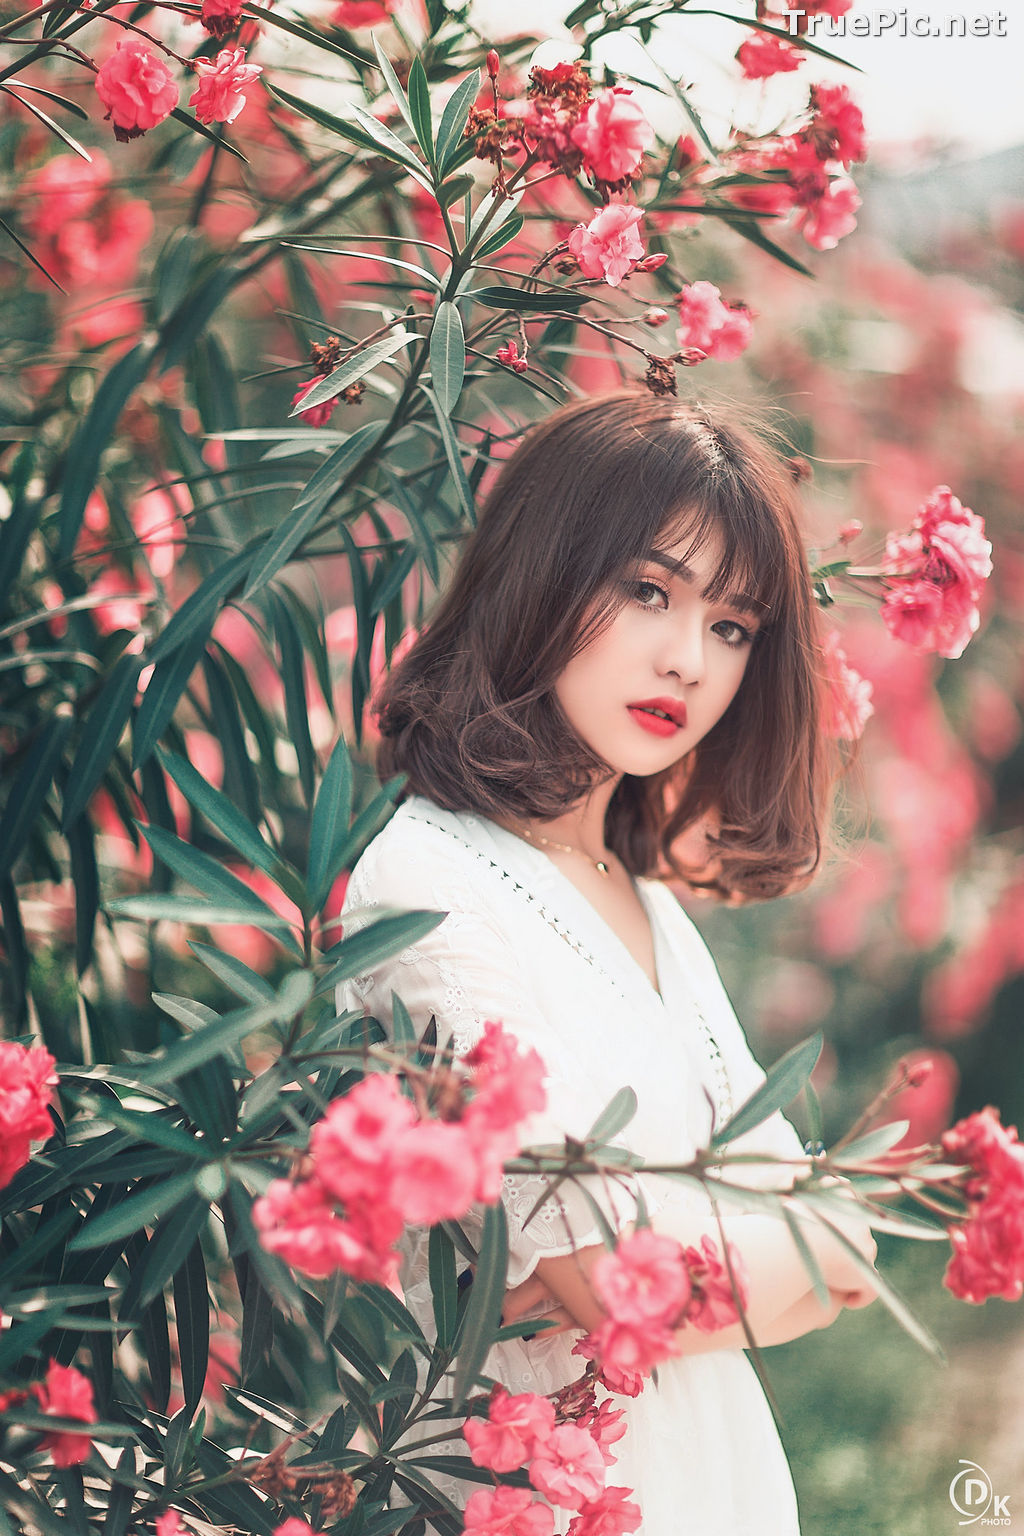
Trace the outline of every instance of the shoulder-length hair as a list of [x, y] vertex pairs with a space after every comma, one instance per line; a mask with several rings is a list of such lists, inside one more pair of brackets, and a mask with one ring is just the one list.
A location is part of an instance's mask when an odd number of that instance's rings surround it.
[[380, 777], [405, 772], [407, 788], [451, 810], [470, 810], [499, 821], [549, 820], [562, 813], [611, 772], [570, 727], [553, 687], [562, 670], [624, 603], [623, 580], [657, 545], [688, 540], [692, 552], [712, 537], [723, 551], [708, 598], [739, 587], [756, 598], [765, 611], [739, 691], [721, 720], [680, 763], [651, 777], [624, 775], [613, 793], [604, 827], [607, 843], [633, 875], [670, 875], [737, 901], [770, 897], [805, 885], [820, 862], [836, 753], [824, 730], [823, 666], [817, 612], [799, 526], [793, 477], [773, 449], [727, 414], [644, 393], [622, 391], [573, 403], [532, 428], [503, 468], [432, 620], [383, 684], [377, 699]]

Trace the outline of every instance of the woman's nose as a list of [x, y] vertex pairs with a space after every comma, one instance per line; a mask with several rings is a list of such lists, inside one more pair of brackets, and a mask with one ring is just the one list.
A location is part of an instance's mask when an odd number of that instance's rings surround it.
[[703, 624], [687, 623], [675, 627], [664, 648], [662, 658], [662, 675], [674, 675], [684, 684], [700, 683], [706, 675], [706, 648]]

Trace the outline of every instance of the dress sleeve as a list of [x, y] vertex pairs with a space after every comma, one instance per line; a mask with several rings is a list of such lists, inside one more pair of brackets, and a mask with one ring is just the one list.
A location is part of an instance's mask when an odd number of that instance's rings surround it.
[[[354, 872], [346, 898], [344, 930], [346, 937], [372, 920], [378, 907], [444, 910], [448, 915], [435, 930], [367, 974], [341, 984], [338, 994], [339, 1011], [360, 1010], [378, 1019], [387, 1034], [391, 1032], [394, 994], [401, 999], [419, 1031], [435, 1016], [439, 1045], [450, 1045], [457, 1056], [466, 1054], [481, 1036], [487, 1020], [499, 1021], [524, 1047], [535, 1048], [547, 1067], [547, 1107], [524, 1122], [521, 1145], [561, 1144], [566, 1136], [584, 1137], [590, 1112], [580, 1102], [569, 1072], [552, 1068], [551, 1040], [555, 1022], [546, 1018], [529, 984], [527, 970], [501, 930], [497, 918], [473, 898], [472, 871], [446, 868], [443, 858], [430, 860], [429, 873], [404, 859], [380, 858], [372, 847]], [[543, 1175], [505, 1175], [502, 1198], [508, 1222], [510, 1257], [508, 1280], [510, 1287], [528, 1278], [541, 1258], [560, 1256], [602, 1242], [602, 1227], [593, 1205], [613, 1228], [634, 1219], [637, 1208], [635, 1180], [605, 1181], [595, 1176], [560, 1183], [556, 1194], [542, 1199], [550, 1181]], [[471, 1238], [481, 1219], [477, 1210], [463, 1224]]]

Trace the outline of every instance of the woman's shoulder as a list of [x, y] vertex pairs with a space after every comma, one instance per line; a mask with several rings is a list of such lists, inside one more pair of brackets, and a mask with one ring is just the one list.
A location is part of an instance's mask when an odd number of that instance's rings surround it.
[[380, 904], [399, 907], [426, 906], [451, 906], [453, 896], [469, 891], [471, 877], [480, 862], [479, 844], [486, 838], [480, 819], [465, 812], [449, 811], [423, 796], [413, 795], [403, 801], [383, 828], [367, 846], [352, 872], [345, 904]]

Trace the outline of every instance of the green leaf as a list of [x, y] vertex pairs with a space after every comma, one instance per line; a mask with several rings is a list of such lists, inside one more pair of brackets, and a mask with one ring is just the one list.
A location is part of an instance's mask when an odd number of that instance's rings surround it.
[[523, 228], [525, 221], [522, 214], [515, 212], [496, 229], [492, 231], [474, 253], [475, 261], [482, 261], [501, 250], [519, 235]]
[[477, 1380], [500, 1325], [501, 1312], [506, 1285], [508, 1260], [508, 1237], [504, 1207], [499, 1203], [485, 1209], [479, 1254], [462, 1331], [452, 1389], [455, 1415], [462, 1413], [467, 1398], [476, 1387]]
[[906, 1133], [910, 1125], [909, 1120], [899, 1120], [877, 1127], [835, 1152], [836, 1163], [859, 1163], [873, 1160], [890, 1150]]
[[480, 70], [474, 70], [464, 79], [452, 94], [443, 110], [436, 137], [436, 162], [443, 177], [448, 168], [448, 162], [453, 150], [457, 152], [461, 145], [462, 136], [467, 122], [470, 108], [478, 93], [480, 85]]
[[384, 826], [393, 814], [395, 801], [405, 784], [407, 776], [400, 774], [387, 781], [373, 800], [351, 825], [343, 853], [342, 868], [350, 867], [355, 862], [366, 846]]
[[205, 902], [189, 896], [147, 894], [106, 902], [105, 910], [117, 916], [148, 922], [165, 921], [181, 922], [211, 927], [225, 924], [254, 926], [273, 934], [289, 947], [298, 951], [287, 920], [274, 914], [263, 916], [250, 905]]
[[305, 683], [304, 655], [300, 636], [290, 610], [275, 592], [270, 598], [280, 655], [280, 674], [284, 689], [287, 738], [295, 750], [302, 793], [307, 806], [313, 802], [316, 759], [309, 728], [309, 714]]
[[214, 729], [221, 746], [224, 763], [224, 792], [233, 804], [237, 802], [241, 810], [254, 825], [259, 820], [261, 809], [259, 786], [245, 739], [239, 706], [225, 669], [208, 649], [201, 658]]
[[379, 917], [374, 922], [332, 948], [328, 956], [334, 963], [317, 988], [318, 993], [332, 990], [341, 981], [371, 970], [384, 959], [400, 951], [432, 931], [444, 920], [445, 913], [414, 910], [407, 912]]
[[8, 874], [21, 852], [43, 807], [64, 745], [72, 725], [71, 712], [65, 704], [57, 707], [68, 712], [55, 715], [41, 729], [11, 788], [0, 822], [0, 879]]
[[460, 446], [455, 429], [432, 389], [421, 384], [422, 389], [432, 405], [459, 502], [471, 523], [476, 524], [476, 512], [474, 500], [461, 458]]
[[80, 743], [64, 789], [62, 826], [65, 834], [72, 828], [84, 810], [100, 782], [127, 723], [137, 691], [138, 679], [144, 663], [140, 656], [123, 655], [111, 671], [86, 719]]
[[177, 1041], [136, 1070], [140, 1080], [164, 1087], [218, 1057], [227, 1055], [245, 1037], [278, 1021], [280, 1016], [280, 999], [275, 997], [274, 1002], [251, 1006], [230, 1012], [214, 1023], [209, 1024], [184, 1039]]
[[818, 1262], [806, 1239], [800, 1223], [792, 1210], [783, 1202], [779, 1205], [792, 1237], [811, 1282], [815, 1295], [823, 1307], [827, 1307], [829, 1303], [829, 1292]]
[[384, 52], [375, 33], [371, 33], [371, 38], [380, 69], [383, 75], [387, 86], [401, 114], [411, 131], [415, 134], [416, 128], [405, 91], [390, 61]]
[[609, 1103], [592, 1125], [585, 1138], [586, 1142], [609, 1142], [634, 1118], [637, 1108], [637, 1098], [634, 1090], [627, 1086], [617, 1091]]
[[810, 1076], [820, 1055], [823, 1044], [823, 1035], [819, 1032], [795, 1046], [776, 1062], [767, 1075], [766, 1080], [713, 1137], [711, 1145], [715, 1149], [735, 1140], [764, 1121], [772, 1114], [792, 1102]]
[[94, 1220], [87, 1219], [82, 1228], [69, 1242], [69, 1250], [74, 1251], [97, 1248], [129, 1236], [146, 1226], [152, 1226], [158, 1218], [173, 1210], [194, 1191], [194, 1175], [191, 1171], [170, 1178], [143, 1191], [134, 1192]]
[[[291, 418], [313, 406], [325, 403], [335, 398], [347, 387], [375, 369], [378, 365], [420, 338], [418, 333], [400, 329], [361, 349], [343, 362], [308, 392], [289, 414]], [[382, 430], [383, 423], [369, 423], [358, 430], [365, 436], [372, 427]]]
[[374, 444], [384, 429], [384, 423], [378, 420], [359, 427], [318, 469], [305, 486], [289, 515], [261, 548], [253, 561], [244, 597], [250, 599], [261, 590], [291, 557], [297, 547], [311, 531], [337, 491], [344, 476]]
[[196, 1199], [175, 1209], [160, 1219], [146, 1248], [144, 1259], [134, 1264], [119, 1306], [118, 1317], [131, 1322], [161, 1292], [180, 1267], [208, 1218], [209, 1210], [206, 1200]]
[[140, 830], [156, 856], [180, 878], [186, 881], [212, 902], [251, 911], [262, 925], [281, 921], [268, 905], [238, 877], [232, 874], [213, 858], [161, 828], [142, 825]]
[[770, 255], [784, 266], [806, 277], [814, 278], [813, 271], [766, 235], [761, 224], [756, 219], [748, 220], [731, 220], [731, 227], [750, 243]]
[[173, 1285], [174, 1304], [185, 1407], [190, 1417], [197, 1411], [203, 1393], [209, 1357], [210, 1313], [206, 1268], [201, 1244], [197, 1238], [189, 1248], [184, 1262], [174, 1274]]
[[465, 336], [460, 313], [455, 303], [445, 300], [438, 304], [430, 334], [430, 365], [432, 388], [445, 416], [450, 416], [461, 394], [465, 373], [466, 355]]
[[431, 164], [434, 160], [434, 150], [431, 107], [428, 80], [421, 58], [418, 54], [413, 60], [408, 81], [408, 97], [411, 116], [411, 126], [424, 155]]
[[472, 192], [475, 186], [475, 178], [468, 174], [455, 177], [443, 183], [437, 190], [437, 199], [440, 206], [446, 208], [450, 207], [455, 203]]
[[79, 820], [67, 835], [70, 857], [71, 874], [75, 892], [75, 964], [79, 976], [83, 975], [92, 959], [95, 922], [99, 907], [99, 877], [95, 847], [95, 837], [91, 824], [86, 820]]
[[348, 840], [353, 780], [351, 759], [343, 736], [339, 736], [317, 790], [311, 823], [307, 879], [312, 910], [320, 911], [343, 864], [342, 860]]
[[593, 296], [585, 291], [553, 287], [547, 290], [539, 292], [497, 285], [467, 290], [464, 296], [491, 308], [521, 312], [576, 311]]
[[173, 1153], [178, 1159], [199, 1160], [204, 1154], [204, 1147], [184, 1128], [168, 1121], [167, 1112], [155, 1107], [147, 1112], [131, 1109], [104, 1099], [87, 1098], [82, 1101], [95, 1117], [131, 1134], [133, 1140], [151, 1144]]
[[80, 424], [70, 447], [64, 471], [61, 503], [58, 514], [59, 543], [58, 558], [63, 561], [71, 558], [81, 525], [87, 501], [95, 486], [102, 455], [112, 436], [118, 419], [130, 396], [146, 376], [156, 349], [155, 339], [147, 339], [136, 346], [115, 364], [97, 391], [89, 411]]
[[253, 559], [252, 550], [243, 550], [219, 564], [174, 614], [165, 628], [150, 648], [145, 659], [152, 663], [160, 663], [199, 631], [206, 637], [224, 601], [240, 581], [244, 572]]
[[27, 497], [26, 492], [35, 464], [36, 451], [34, 443], [26, 442], [19, 451], [8, 471], [8, 489], [12, 499], [11, 510], [3, 526], [3, 537], [0, 541], [0, 611], [7, 611], [7, 589], [20, 573], [28, 543], [37, 525], [41, 508], [40, 500]]
[[277, 856], [249, 819], [238, 810], [225, 794], [218, 790], [189, 762], [176, 754], [157, 748], [157, 759], [185, 797], [210, 823], [245, 861], [273, 876], [278, 862]]
[[450, 1237], [441, 1225], [430, 1228], [428, 1243], [430, 1285], [438, 1348], [447, 1351], [454, 1342], [457, 1324], [458, 1292], [454, 1246]]
[[155, 667], [133, 723], [133, 771], [145, 766], [170, 721], [193, 672], [203, 657], [213, 624], [212, 614], [200, 629], [193, 633], [170, 655]]
[[189, 947], [210, 971], [243, 1001], [253, 1003], [260, 1003], [275, 997], [273, 987], [260, 975], [235, 956], [209, 945], [190, 940]]

